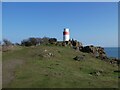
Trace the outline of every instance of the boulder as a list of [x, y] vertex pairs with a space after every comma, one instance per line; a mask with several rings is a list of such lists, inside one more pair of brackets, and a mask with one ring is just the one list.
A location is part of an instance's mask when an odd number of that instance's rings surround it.
[[54, 55], [51, 53], [46, 54], [50, 57]]
[[83, 46], [82, 45], [82, 43], [77, 41], [78, 40], [72, 40], [71, 42], [72, 46], [79, 47]]
[[116, 59], [113, 59], [109, 61], [111, 63], [109, 64], [114, 64], [119, 65], [119, 63], [120, 61], [115, 58]]
[[79, 61], [84, 60], [84, 56], [77, 56], [73, 58], [74, 60]]
[[79, 46], [79, 50], [82, 51], [83, 47], [84, 46]]
[[45, 49], [44, 52], [45, 52], [49, 51]]
[[66, 46], [65, 47], [67, 46], [66, 42], [62, 42], [62, 46]]

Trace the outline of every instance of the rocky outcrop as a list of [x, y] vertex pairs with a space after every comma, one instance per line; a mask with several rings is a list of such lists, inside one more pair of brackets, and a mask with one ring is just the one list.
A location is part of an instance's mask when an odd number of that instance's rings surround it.
[[73, 49], [77, 50], [81, 50], [83, 47], [82, 43], [76, 40], [72, 40], [71, 42]]
[[64, 47], [68, 46], [78, 50], [82, 47], [83, 47], [81, 42], [80, 42], [76, 40], [70, 40], [68, 41], [60, 41], [55, 44], [58, 46], [66, 46]]
[[[82, 46], [84, 45], [80, 42], [76, 40], [72, 40], [74, 39], [67, 41], [58, 41], [54, 43], [52, 43], [58, 46], [64, 46], [64, 47], [68, 46], [78, 51], [79, 51], [92, 54], [93, 57], [103, 60], [108, 60], [109, 59], [106, 54], [104, 48], [100, 47], [92, 46], [94, 45], [86, 46]], [[111, 61], [111, 63], [116, 62], [116, 61]], [[77, 57], [76, 56], [76, 58], [77, 58]], [[117, 62], [117, 63], [118, 63], [119, 62]]]
[[77, 41], [78, 40], [72, 40], [71, 42], [72, 46], [79, 47], [83, 46], [82, 45], [82, 43]]
[[115, 64], [119, 66], [120, 64], [120, 60], [115, 58], [111, 60], [109, 58], [109, 63], [111, 64]]
[[93, 54], [94, 57], [102, 59], [107, 59], [107, 56], [104, 50], [104, 48], [100, 47], [96, 47], [92, 45], [88, 46], [82, 47], [81, 51], [84, 52]]

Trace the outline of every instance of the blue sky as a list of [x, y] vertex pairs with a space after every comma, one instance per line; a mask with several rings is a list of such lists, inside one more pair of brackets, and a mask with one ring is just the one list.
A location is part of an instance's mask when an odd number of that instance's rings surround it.
[[3, 38], [7, 38], [13, 42], [20, 42], [20, 41], [29, 37], [44, 37], [44, 36], [57, 38], [59, 40], [63, 40], [63, 38], [62, 33], [64, 28], [69, 28], [70, 30], [70, 37], [79, 41], [83, 43], [83, 45], [88, 45], [92, 44], [97, 46], [110, 47], [114, 47], [118, 46], [118, 3], [116, 2], [101, 2], [103, 3], [97, 2], [75, 2], [77, 3], [70, 2], [72, 3], [64, 2], [57, 2], [55, 3], [51, 2], [47, 3], [39, 2], [34, 3], [32, 2], [26, 2], [13, 3], [5, 2], [1, 5], [3, 5], [2, 9], [2, 13], [3, 23], [2, 21]]

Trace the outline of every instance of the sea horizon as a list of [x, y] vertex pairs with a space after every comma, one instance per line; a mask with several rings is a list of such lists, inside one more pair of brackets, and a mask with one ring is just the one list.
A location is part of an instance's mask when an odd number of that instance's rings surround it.
[[113, 58], [115, 58], [120, 59], [120, 55], [119, 55], [118, 51], [120, 47], [104, 47], [104, 49], [108, 57]]

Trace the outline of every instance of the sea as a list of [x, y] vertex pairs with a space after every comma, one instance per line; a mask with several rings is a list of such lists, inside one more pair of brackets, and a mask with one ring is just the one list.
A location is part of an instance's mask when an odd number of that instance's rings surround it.
[[108, 57], [113, 58], [115, 58], [120, 59], [120, 55], [119, 50], [120, 52], [120, 46], [119, 48], [117, 47], [104, 47], [104, 49]]

